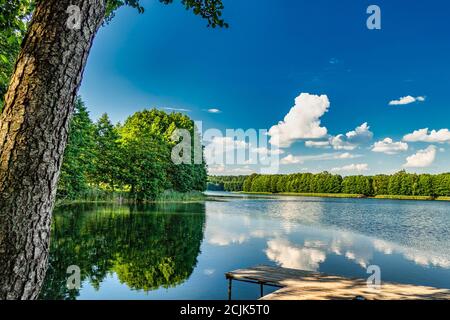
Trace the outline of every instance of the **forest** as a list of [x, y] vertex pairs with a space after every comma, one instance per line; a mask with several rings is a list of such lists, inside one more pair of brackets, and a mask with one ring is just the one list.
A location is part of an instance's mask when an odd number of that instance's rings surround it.
[[404, 170], [391, 175], [385, 175], [365, 176], [361, 175], [344, 177], [326, 172], [316, 174], [308, 173], [300, 173], [281, 175], [265, 175], [253, 174], [249, 176], [213, 176], [208, 178], [208, 190], [241, 191], [247, 192], [290, 193], [353, 194], [355, 195], [374, 196], [409, 196], [446, 197], [450, 197], [450, 173], [436, 174], [438, 175], [408, 173]]
[[113, 125], [107, 114], [103, 114], [96, 122], [92, 121], [82, 99], [78, 98], [75, 105], [75, 110], [70, 126], [68, 142], [65, 152], [57, 192], [58, 200], [95, 200], [115, 197], [119, 194], [123, 195], [125, 199], [139, 202], [155, 200], [162, 196], [164, 192], [172, 191], [182, 193], [205, 190], [207, 177], [206, 164], [183, 164], [175, 165], [171, 159], [171, 151], [175, 143], [170, 137], [176, 128], [189, 130], [192, 134], [198, 134], [195, 128], [194, 123], [189, 117], [180, 113], [168, 113], [155, 109], [137, 112], [131, 116], [122, 124]]

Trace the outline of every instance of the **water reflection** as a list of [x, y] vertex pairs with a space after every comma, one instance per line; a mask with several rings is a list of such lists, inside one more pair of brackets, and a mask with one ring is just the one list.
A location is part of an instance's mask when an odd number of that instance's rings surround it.
[[285, 239], [274, 239], [267, 242], [267, 248], [265, 251], [268, 258], [283, 267], [304, 270], [317, 271], [319, 268], [320, 263], [324, 262], [326, 258], [326, 254], [324, 251], [313, 246], [311, 247], [305, 242], [304, 246], [298, 246]]
[[66, 268], [71, 265], [78, 265], [81, 270], [82, 282], [87, 282], [97, 290], [108, 275], [114, 273], [122, 284], [126, 284], [130, 289], [146, 291], [177, 286], [190, 276], [196, 265], [202, 239], [205, 219], [204, 205], [173, 205], [161, 207], [122, 207], [76, 206], [62, 208], [63, 214], [55, 214], [50, 254], [49, 266], [44, 287], [41, 293], [41, 299], [73, 299], [79, 294], [79, 290], [68, 290], [66, 286]]
[[[227, 299], [227, 286], [224, 273], [231, 270], [259, 264], [266, 264], [298, 269], [317, 271], [351, 277], [367, 277], [367, 266], [374, 264], [381, 267], [383, 281], [390, 281], [450, 288], [450, 219], [448, 203], [383, 201], [340, 199], [330, 199], [242, 197], [238, 199], [228, 198], [224, 201], [208, 201], [204, 204], [174, 205], [162, 207], [154, 206], [137, 208], [129, 207], [78, 206], [60, 209], [55, 215], [50, 257], [50, 265], [41, 298], [58, 299], [112, 298], [153, 299]], [[82, 272], [82, 286], [81, 290], [69, 291], [66, 287], [66, 267], [74, 264], [79, 265]], [[259, 297], [259, 288], [246, 284], [235, 284], [234, 299], [255, 299]]]
[[[249, 266], [253, 264], [267, 263], [289, 268], [317, 271], [353, 277], [367, 277], [366, 271], [368, 266], [374, 264], [382, 266], [384, 273], [384, 280], [444, 287], [450, 287], [450, 255], [448, 254], [449, 234], [444, 232], [450, 223], [447, 204], [422, 203], [417, 202], [415, 207], [403, 202], [380, 202], [379, 207], [368, 202], [369, 208], [361, 206], [360, 200], [310, 199], [300, 200], [286, 197], [277, 199], [235, 200], [224, 203], [207, 203], [208, 223], [206, 238], [209, 244], [215, 246], [231, 246], [234, 252], [260, 250], [264, 253], [265, 257], [256, 261], [244, 261], [239, 267]], [[381, 232], [378, 237], [371, 236], [382, 222], [387, 230], [402, 230], [394, 232]], [[418, 233], [427, 234], [418, 241], [410, 241], [413, 235]], [[414, 220], [408, 222], [401, 216], [393, 217], [400, 212], [404, 212], [407, 217]], [[404, 224], [408, 224], [408, 230], [403, 230]], [[412, 221], [418, 221], [418, 225], [414, 225]], [[417, 216], [420, 209], [422, 217]], [[235, 213], [237, 208], [242, 212]], [[423, 220], [429, 220], [426, 225]]]

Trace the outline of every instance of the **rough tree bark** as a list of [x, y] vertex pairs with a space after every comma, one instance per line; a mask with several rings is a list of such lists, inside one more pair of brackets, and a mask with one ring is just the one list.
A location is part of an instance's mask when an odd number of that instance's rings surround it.
[[[30, 299], [37, 298], [46, 272], [52, 211], [60, 168], [68, 134], [68, 127], [74, 102], [93, 39], [104, 18], [105, 8], [105, 0], [45, 0], [38, 3], [27, 33], [5, 100], [4, 108], [0, 118], [0, 299]], [[66, 11], [72, 5], [79, 6], [81, 17], [81, 29], [69, 28], [67, 22], [72, 13]]]

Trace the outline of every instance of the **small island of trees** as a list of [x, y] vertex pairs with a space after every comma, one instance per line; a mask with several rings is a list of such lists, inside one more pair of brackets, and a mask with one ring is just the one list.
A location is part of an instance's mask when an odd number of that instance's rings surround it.
[[89, 114], [82, 100], [78, 98], [75, 105], [75, 112], [71, 123], [68, 144], [65, 152], [57, 194], [58, 200], [111, 200], [119, 196], [126, 200], [136, 202], [153, 201], [163, 197], [177, 197], [177, 201], [185, 197], [199, 197], [199, 192], [206, 190], [207, 173], [205, 161], [201, 164], [183, 164], [175, 165], [171, 159], [171, 151], [176, 142], [172, 141], [171, 136], [175, 129], [188, 129], [192, 135], [197, 134], [194, 123], [189, 117], [180, 113], [168, 113], [155, 109], [136, 112], [122, 124], [113, 125], [106, 113], [94, 123], [89, 117]]

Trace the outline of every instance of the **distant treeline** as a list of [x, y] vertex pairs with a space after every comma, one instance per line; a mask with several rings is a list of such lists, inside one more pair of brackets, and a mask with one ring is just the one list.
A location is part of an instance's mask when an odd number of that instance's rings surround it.
[[253, 174], [249, 176], [210, 176], [208, 179], [208, 190], [214, 190], [256, 192], [285, 193], [305, 193], [356, 194], [368, 196], [388, 195], [417, 196], [426, 196], [435, 197], [442, 196], [446, 197], [450, 196], [450, 173], [445, 173], [436, 175], [424, 174], [411, 174], [404, 171], [401, 171], [392, 175], [360, 176], [350, 176], [344, 177], [326, 172], [316, 174], [306, 173], [301, 173], [282, 175], [265, 175]]
[[167, 190], [185, 193], [192, 191], [204, 191], [206, 187], [207, 175], [206, 164], [185, 164], [175, 165], [171, 159], [172, 148], [176, 144], [171, 139], [171, 135], [176, 128], [190, 130], [192, 136], [199, 133], [195, 130], [194, 122], [188, 117], [180, 113], [173, 113], [169, 114], [156, 109], [137, 112], [131, 116], [122, 124], [113, 125], [105, 113], [95, 124], [90, 118], [87, 110], [80, 98], [75, 105], [75, 111], [70, 126], [68, 145], [65, 151], [57, 193], [58, 199], [66, 199], [70, 200], [86, 198], [86, 194], [102, 194], [114, 192], [118, 192], [135, 201], [154, 200]]
[[207, 190], [214, 191], [225, 191], [236, 192], [243, 191], [243, 187], [244, 181], [250, 176], [246, 176], [240, 175], [242, 176], [208, 176]]

